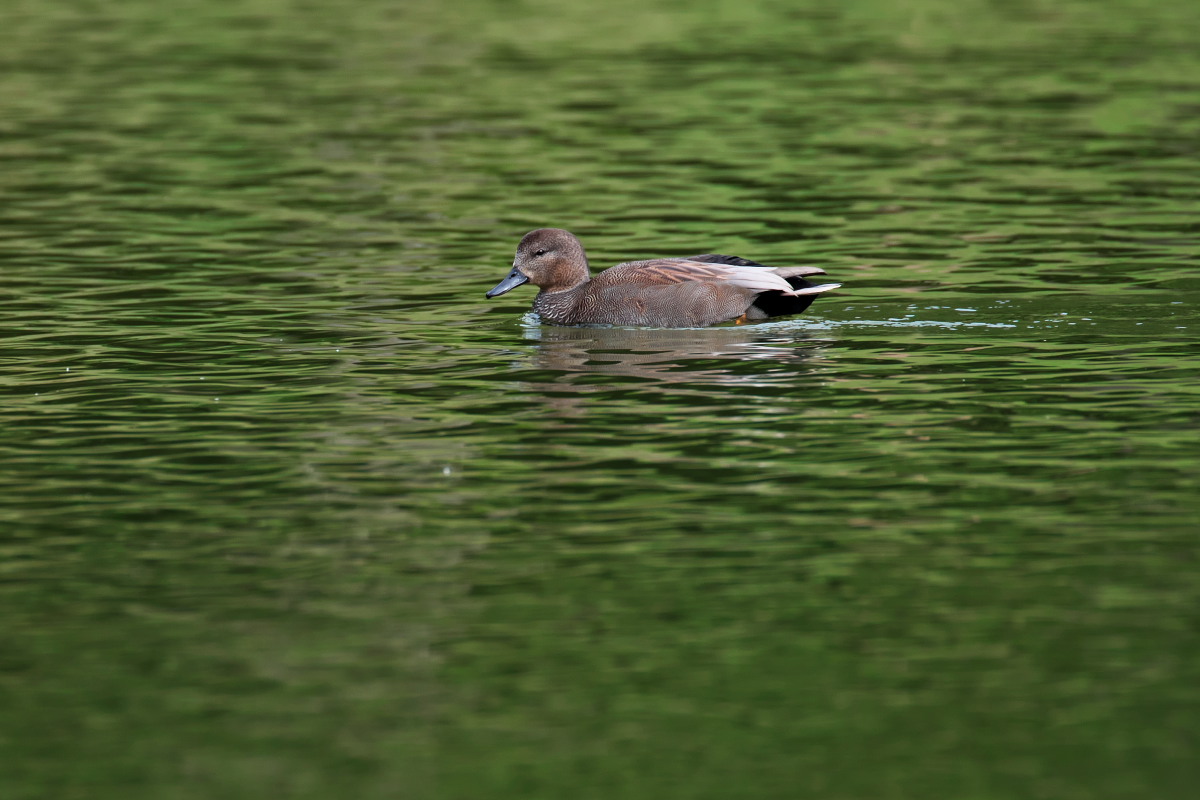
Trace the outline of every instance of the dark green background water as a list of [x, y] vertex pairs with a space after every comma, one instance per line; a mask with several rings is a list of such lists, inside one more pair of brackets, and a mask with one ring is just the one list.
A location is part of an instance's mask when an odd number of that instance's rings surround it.
[[[314, 2], [9, 2], [0, 18], [0, 797], [39, 798], [1192, 798], [1200, 717], [1200, 375], [1200, 5], [1193, 1], [629, 2]], [[725, 251], [773, 263], [818, 263], [846, 287], [794, 321], [699, 331], [563, 330], [526, 317], [530, 290], [485, 302], [525, 230], [552, 224], [578, 233], [598, 266], [636, 257]]]

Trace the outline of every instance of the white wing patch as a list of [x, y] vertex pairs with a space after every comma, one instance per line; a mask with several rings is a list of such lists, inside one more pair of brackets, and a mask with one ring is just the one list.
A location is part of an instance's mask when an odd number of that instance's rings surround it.
[[843, 285], [839, 283], [830, 283], [783, 292], [790, 296], [795, 296], [814, 295], [839, 288]]
[[[793, 289], [786, 279], [779, 275], [771, 267], [755, 267], [709, 264], [705, 263], [700, 266], [712, 271], [721, 273], [722, 281], [757, 292], [770, 291], [778, 291], [787, 296], [799, 296], [814, 295], [839, 288], [842, 284], [832, 283], [797, 289]], [[797, 268], [782, 268], [792, 270]], [[683, 262], [690, 264], [696, 262]]]
[[722, 265], [718, 268], [724, 275], [724, 282], [728, 283], [758, 292], [767, 291], [780, 291], [786, 294], [792, 293], [792, 288], [786, 280], [768, 269], [757, 267], [743, 267]]

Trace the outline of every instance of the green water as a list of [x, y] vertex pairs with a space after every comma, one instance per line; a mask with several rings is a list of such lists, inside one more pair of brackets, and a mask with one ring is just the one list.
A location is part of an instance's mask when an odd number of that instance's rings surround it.
[[[11, 2], [0, 11], [0, 798], [38, 798], [920, 798], [1192, 798], [1200, 720], [1200, 277], [1200, 5], [1191, 0], [1018, 2], [463, 2], [425, 7], [383, 2]], [[667, 331], [547, 328], [528, 315], [529, 289], [486, 302], [524, 231], [543, 225], [572, 229], [598, 266], [638, 257], [724, 251], [775, 264], [818, 263], [845, 286], [800, 318], [737, 328]]]

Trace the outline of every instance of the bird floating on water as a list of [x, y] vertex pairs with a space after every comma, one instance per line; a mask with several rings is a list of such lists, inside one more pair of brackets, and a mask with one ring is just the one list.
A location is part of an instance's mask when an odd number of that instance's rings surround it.
[[527, 282], [539, 288], [532, 308], [544, 321], [561, 325], [617, 325], [678, 328], [707, 326], [727, 322], [740, 323], [803, 313], [818, 294], [841, 287], [838, 283], [814, 284], [805, 278], [826, 273], [813, 266], [771, 267], [734, 256], [709, 254], [680, 258], [661, 258], [621, 263], [592, 276], [585, 251], [578, 238], [564, 229], [544, 228], [528, 232], [519, 243], [511, 272], [485, 295], [489, 298], [499, 296]]

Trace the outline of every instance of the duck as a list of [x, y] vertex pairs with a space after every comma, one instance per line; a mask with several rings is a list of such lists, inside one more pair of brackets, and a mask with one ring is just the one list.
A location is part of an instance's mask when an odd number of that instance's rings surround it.
[[529, 232], [520, 240], [510, 273], [484, 296], [493, 299], [527, 283], [540, 289], [531, 306], [543, 322], [559, 325], [602, 325], [671, 328], [704, 327], [724, 323], [738, 324], [803, 313], [819, 294], [839, 288], [839, 283], [816, 284], [805, 279], [826, 272], [814, 266], [772, 267], [735, 256], [708, 254], [677, 258], [658, 258], [620, 263], [591, 276], [587, 255], [579, 239], [567, 230], [543, 227]]

